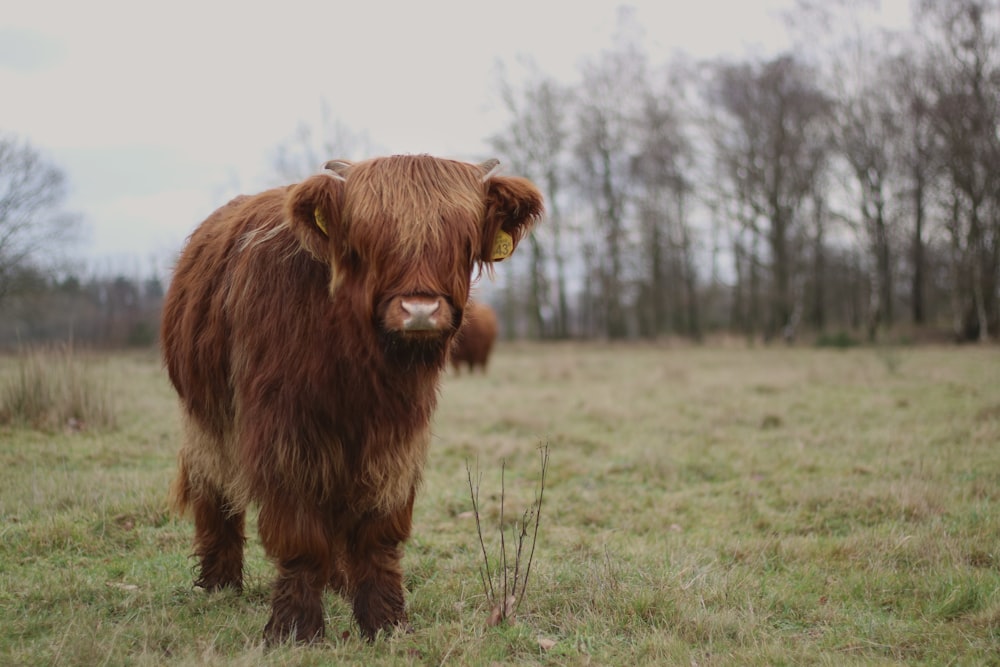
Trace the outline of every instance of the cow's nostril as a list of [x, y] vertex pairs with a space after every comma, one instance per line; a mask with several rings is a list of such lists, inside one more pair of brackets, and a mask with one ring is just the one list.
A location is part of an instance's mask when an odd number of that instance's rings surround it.
[[434, 315], [440, 309], [440, 301], [436, 300], [431, 302], [423, 301], [412, 301], [402, 300], [400, 303], [402, 310], [406, 312], [408, 316], [403, 320], [403, 329], [407, 331], [419, 331], [434, 330], [438, 328], [438, 322]]
[[401, 305], [404, 311], [411, 315], [416, 315], [422, 313], [432, 314], [438, 310], [440, 306], [440, 302], [436, 301], [431, 304], [425, 303], [417, 303], [402, 301]]

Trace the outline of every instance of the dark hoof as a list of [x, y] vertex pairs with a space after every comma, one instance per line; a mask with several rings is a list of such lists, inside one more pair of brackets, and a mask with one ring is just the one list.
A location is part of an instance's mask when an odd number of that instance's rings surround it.
[[405, 617], [401, 621], [389, 622], [381, 626], [373, 628], [361, 628], [361, 635], [370, 643], [375, 641], [380, 631], [384, 633], [387, 638], [396, 633], [403, 634], [413, 634], [414, 630], [412, 626]]
[[241, 594], [243, 590], [242, 580], [224, 580], [200, 578], [194, 582], [194, 587], [200, 588], [209, 593], [213, 593], [228, 589]]
[[315, 644], [324, 641], [325, 629], [321, 620], [319, 624], [314, 623], [278, 622], [273, 615], [265, 627], [263, 634], [265, 645], [269, 647], [286, 642], [293, 639], [297, 644]]

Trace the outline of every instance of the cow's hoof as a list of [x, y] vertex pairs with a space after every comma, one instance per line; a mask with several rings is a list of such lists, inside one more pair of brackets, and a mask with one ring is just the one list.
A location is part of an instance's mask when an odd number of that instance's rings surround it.
[[297, 644], [313, 644], [323, 642], [325, 631], [322, 619], [318, 623], [305, 621], [301, 619], [279, 619], [273, 614], [265, 627], [263, 634], [265, 645], [269, 647], [286, 642], [293, 639]]

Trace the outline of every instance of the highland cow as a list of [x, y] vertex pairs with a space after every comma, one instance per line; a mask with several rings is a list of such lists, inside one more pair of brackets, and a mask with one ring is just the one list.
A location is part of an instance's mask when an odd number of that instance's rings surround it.
[[470, 300], [465, 309], [465, 317], [452, 345], [450, 356], [453, 368], [457, 374], [464, 363], [472, 373], [477, 367], [485, 373], [491, 352], [498, 333], [498, 326], [496, 314], [490, 306], [482, 302]]
[[407, 625], [401, 570], [402, 547], [410, 535], [414, 501], [426, 459], [438, 384], [475, 275], [510, 254], [542, 212], [542, 195], [528, 180], [495, 174], [496, 161], [476, 165], [425, 156], [396, 156], [355, 163], [331, 161], [323, 172], [297, 184], [237, 198], [213, 213], [193, 232], [181, 254], [164, 304], [162, 348], [169, 376], [180, 398], [186, 428], [171, 496], [179, 511], [193, 514], [199, 586], [210, 591], [242, 587], [246, 509], [257, 504], [259, 537], [277, 570], [264, 637], [269, 643], [290, 638], [309, 642], [325, 635], [322, 594], [328, 586], [346, 597], [363, 636], [372, 640], [380, 630]]

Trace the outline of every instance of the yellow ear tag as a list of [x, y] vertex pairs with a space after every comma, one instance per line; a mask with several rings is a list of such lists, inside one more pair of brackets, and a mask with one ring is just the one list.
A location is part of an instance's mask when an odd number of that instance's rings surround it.
[[512, 254], [514, 247], [512, 236], [508, 233], [501, 229], [497, 231], [494, 241], [491, 260], [496, 261], [500, 261], [507, 258]]
[[316, 207], [314, 211], [315, 222], [317, 226], [324, 234], [328, 236], [328, 230], [326, 221], [319, 207]]

